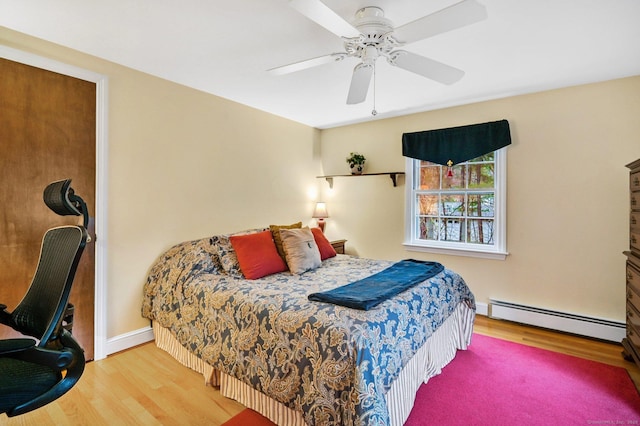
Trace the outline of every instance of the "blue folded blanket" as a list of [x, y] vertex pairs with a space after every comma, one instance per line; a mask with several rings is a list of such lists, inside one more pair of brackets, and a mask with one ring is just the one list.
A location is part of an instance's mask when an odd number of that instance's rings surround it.
[[436, 275], [444, 270], [443, 264], [435, 262], [406, 259], [396, 263], [382, 271], [368, 277], [334, 289], [309, 295], [308, 299], [312, 301], [325, 302], [362, 310], [369, 310], [384, 301]]

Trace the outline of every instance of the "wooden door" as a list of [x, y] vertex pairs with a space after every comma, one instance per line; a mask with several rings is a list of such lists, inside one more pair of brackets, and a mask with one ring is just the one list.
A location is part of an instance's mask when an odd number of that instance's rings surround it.
[[[73, 190], [86, 201], [91, 217], [89, 233], [94, 240], [96, 152], [96, 84], [68, 76], [0, 58], [0, 303], [6, 304], [11, 311], [21, 299], [29, 285], [37, 264], [42, 236], [48, 228], [67, 223], [78, 223], [78, 216], [61, 217], [49, 210], [43, 202], [42, 194], [47, 183], [71, 177]], [[85, 351], [86, 359], [94, 359], [94, 281], [95, 245], [91, 242], [85, 249], [74, 283], [70, 301], [75, 307], [73, 333]], [[0, 338], [17, 335], [6, 327], [0, 327]]]

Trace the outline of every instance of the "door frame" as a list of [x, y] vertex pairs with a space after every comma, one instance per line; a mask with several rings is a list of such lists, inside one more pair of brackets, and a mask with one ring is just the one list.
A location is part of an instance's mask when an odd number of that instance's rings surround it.
[[96, 153], [95, 224], [95, 276], [94, 289], [95, 293], [94, 310], [94, 359], [99, 360], [107, 357], [107, 270], [108, 237], [107, 226], [107, 161], [108, 129], [108, 77], [98, 73], [23, 51], [0, 45], [0, 57], [9, 60], [76, 78], [96, 84]]

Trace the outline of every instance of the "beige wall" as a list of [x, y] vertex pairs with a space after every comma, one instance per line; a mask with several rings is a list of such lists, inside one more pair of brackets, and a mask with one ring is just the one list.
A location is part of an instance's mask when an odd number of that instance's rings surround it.
[[322, 195], [331, 215], [326, 230], [330, 237], [348, 239], [347, 251], [366, 257], [397, 259], [409, 257], [437, 260], [462, 274], [480, 302], [487, 303], [490, 297], [508, 301], [620, 321], [625, 319], [625, 257], [621, 254], [628, 246], [628, 171], [624, 165], [640, 157], [640, 76], [625, 79], [497, 100], [321, 131], [322, 165], [325, 174], [348, 173], [345, 158], [350, 151], [358, 151], [367, 157], [369, 172], [404, 171], [404, 160], [401, 153], [401, 133], [506, 119], [510, 121], [513, 143], [508, 149], [507, 247], [510, 254], [504, 261], [411, 252], [403, 248], [405, 185], [393, 188], [389, 177], [336, 178], [332, 191], [327, 185], [322, 186]]
[[107, 338], [113, 337], [148, 326], [148, 321], [140, 316], [143, 283], [149, 266], [161, 252], [177, 242], [273, 223], [288, 223], [299, 220], [309, 221], [318, 190], [320, 167], [317, 130], [213, 96], [17, 33], [0, 27], [0, 44], [106, 75], [109, 79], [108, 177], [108, 275]]

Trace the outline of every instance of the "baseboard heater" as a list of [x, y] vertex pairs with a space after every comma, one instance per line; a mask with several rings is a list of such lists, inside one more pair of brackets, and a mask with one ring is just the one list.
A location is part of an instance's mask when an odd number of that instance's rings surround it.
[[615, 342], [619, 342], [625, 337], [626, 331], [624, 323], [578, 315], [522, 305], [498, 300], [490, 299], [490, 310], [489, 317], [494, 318], [507, 320], [554, 330]]

